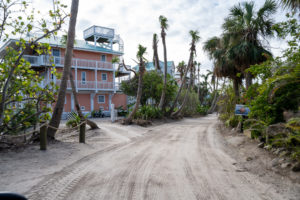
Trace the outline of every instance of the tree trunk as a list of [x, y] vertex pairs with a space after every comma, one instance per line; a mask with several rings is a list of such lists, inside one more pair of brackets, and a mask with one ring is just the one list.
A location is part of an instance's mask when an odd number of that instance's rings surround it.
[[[187, 91], [186, 91], [184, 99], [182, 104], [178, 110], [170, 115], [173, 116], [173, 117], [179, 115], [181, 112], [186, 103], [187, 96], [189, 91], [190, 91], [192, 82], [192, 77], [190, 77], [190, 79]], [[192, 69], [193, 61], [194, 54], [195, 50], [195, 44], [193, 40], [191, 46], [191, 47], [189, 60], [187, 69], [184, 75], [184, 80], [186, 76], [188, 71]], [[170, 113], [173, 112], [174, 109], [179, 97], [179, 95], [182, 89], [183, 84], [186, 84], [183, 81], [178, 92], [175, 100], [170, 110]], [[191, 73], [193, 73], [192, 70]]]
[[72, 72], [70, 72], [70, 81], [72, 89], [73, 97], [74, 95], [75, 107], [77, 112], [79, 117], [80, 117], [81, 121], [82, 121], [86, 120], [88, 125], [92, 128], [90, 129], [99, 129], [99, 128], [96, 123], [88, 119], [85, 119], [85, 118], [80, 108], [79, 102], [78, 101], [76, 89], [73, 76]]
[[164, 77], [163, 88], [161, 97], [159, 105], [159, 109], [162, 110], [164, 110], [165, 103], [165, 99], [167, 83], [167, 52], [166, 48], [165, 35], [166, 35], [164, 30], [163, 29], [161, 35], [162, 39], [164, 54]]
[[197, 77], [198, 81], [197, 94], [198, 99], [199, 99], [200, 93], [200, 65], [198, 65], [198, 70], [197, 68], [198, 73]]
[[138, 89], [137, 93], [136, 102], [134, 107], [132, 111], [126, 119], [124, 119], [123, 124], [129, 124], [131, 123], [133, 118], [139, 107], [141, 99], [142, 93], [143, 80], [143, 76], [145, 69], [145, 64], [142, 58], [140, 59], [139, 68], [139, 74]]
[[234, 79], [233, 82], [233, 87], [236, 99], [240, 98], [239, 97], [239, 84], [238, 79]]
[[[58, 96], [57, 102], [53, 111], [53, 114], [49, 124], [54, 127], [58, 128], [60, 123], [61, 117], [63, 110], [65, 101], [65, 97], [67, 85], [68, 78], [69, 76], [72, 63], [73, 45], [74, 47], [75, 34], [76, 22], [78, 10], [79, 0], [72, 0], [71, 11], [70, 21], [69, 23], [68, 34], [66, 51], [65, 56], [65, 60], [62, 78], [59, 91]], [[48, 137], [52, 138], [53, 140], [55, 137], [56, 129], [55, 129], [48, 127], [47, 133]]]
[[158, 50], [156, 36], [155, 37], [156, 33], [153, 37], [153, 60], [156, 70], [159, 71], [161, 70], [160, 67], [159, 63]]
[[212, 102], [211, 106], [207, 112], [208, 114], [209, 112], [209, 114], [214, 112], [216, 106], [218, 94], [217, 95], [218, 85], [218, 78], [217, 76], [216, 84], [214, 84], [214, 91], [215, 95], [214, 93], [214, 98]]
[[247, 91], [252, 84], [252, 77], [253, 77], [251, 73], [252, 72], [247, 72], [246, 75], [246, 89]]

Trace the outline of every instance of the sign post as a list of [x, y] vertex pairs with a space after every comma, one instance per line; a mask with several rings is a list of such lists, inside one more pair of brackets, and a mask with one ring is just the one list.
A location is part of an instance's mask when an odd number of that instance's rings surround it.
[[235, 115], [240, 115], [242, 116], [241, 127], [240, 132], [243, 133], [243, 124], [244, 120], [248, 115], [250, 113], [250, 109], [244, 105], [240, 104], [236, 104], [235, 109]]

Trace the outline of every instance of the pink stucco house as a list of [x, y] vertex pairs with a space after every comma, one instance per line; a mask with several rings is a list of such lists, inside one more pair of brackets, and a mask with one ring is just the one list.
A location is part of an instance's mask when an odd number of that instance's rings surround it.
[[[114, 56], [122, 57], [124, 46], [123, 42], [119, 35], [116, 35], [114, 29], [97, 26], [93, 26], [83, 31], [84, 40], [76, 40], [74, 47], [72, 65], [72, 73], [75, 81], [76, 89], [78, 93], [78, 100], [83, 113], [88, 114], [94, 110], [98, 111], [100, 109], [107, 115], [109, 115], [112, 103], [116, 107], [122, 106], [125, 110], [127, 107], [127, 96], [118, 91], [117, 79], [122, 76], [127, 76], [131, 74], [127, 71], [121, 68], [117, 78], [115, 72], [118, 66], [115, 66], [111, 61]], [[64, 62], [65, 47], [60, 37], [53, 37], [49, 39], [43, 39], [41, 43], [49, 43], [52, 49], [52, 56], [40, 55], [33, 51], [29, 51], [24, 55], [24, 59], [28, 60], [33, 68], [38, 71], [40, 75], [44, 77], [42, 84], [44, 85], [53, 82], [59, 85], [61, 81], [51, 73], [53, 62], [57, 72], [62, 74]], [[74, 102], [74, 98], [71, 92], [71, 86], [69, 81], [66, 96], [63, 117], [64, 119], [68, 113], [75, 109]], [[14, 44], [17, 40], [11, 39], [3, 46]]]

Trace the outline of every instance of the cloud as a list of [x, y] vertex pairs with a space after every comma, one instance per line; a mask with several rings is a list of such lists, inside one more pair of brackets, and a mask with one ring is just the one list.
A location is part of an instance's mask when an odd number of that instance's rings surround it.
[[[152, 39], [153, 33], [157, 33], [160, 39], [159, 46], [159, 56], [162, 61], [163, 55], [162, 45], [160, 37], [160, 27], [158, 18], [161, 14], [167, 17], [170, 25], [167, 31], [167, 46], [168, 60], [174, 60], [176, 65], [181, 60], [187, 61], [189, 56], [189, 46], [191, 39], [188, 33], [191, 30], [198, 30], [202, 38], [197, 47], [197, 56], [196, 60], [201, 62], [203, 69], [211, 69], [212, 63], [202, 49], [203, 42], [209, 38], [214, 36], [218, 36], [222, 34], [221, 26], [225, 17], [227, 16], [231, 7], [241, 1], [237, 0], [229, 0], [225, 1], [221, 0], [150, 0], [124, 0], [120, 1], [112, 0], [104, 0], [100, 1], [90, 0], [80, 1], [78, 17], [77, 32], [77, 39], [82, 39], [82, 31], [89, 26], [94, 25], [105, 26], [114, 28], [116, 33], [120, 34], [125, 44], [125, 53], [124, 57], [127, 64], [135, 65], [131, 58], [135, 58], [138, 44], [146, 45], [148, 53], [147, 56], [150, 61], [152, 58]], [[284, 42], [274, 39], [270, 41], [271, 50], [277, 55], [281, 50], [276, 48], [287, 45]], [[44, 4], [50, 2], [45, 0], [33, 0], [36, 7], [40, 8], [44, 7]], [[274, 20], [279, 21], [284, 19], [284, 12], [280, 11], [275, 15]], [[264, 2], [264, 1], [256, 0], [255, 3], [259, 8]], [[70, 1], [62, 1], [69, 5], [70, 7]]]

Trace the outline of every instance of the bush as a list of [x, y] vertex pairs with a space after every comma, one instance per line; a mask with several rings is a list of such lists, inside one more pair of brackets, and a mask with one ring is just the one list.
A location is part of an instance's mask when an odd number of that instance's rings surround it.
[[210, 107], [206, 106], [199, 104], [197, 107], [197, 112], [201, 115], [207, 115], [207, 112], [209, 108]]
[[91, 112], [91, 116], [94, 118], [104, 117], [104, 114], [103, 114], [101, 109], [97, 110], [99, 111], [94, 110]]
[[67, 122], [66, 121], [66, 126], [70, 128], [71, 127], [75, 127], [79, 125], [81, 121], [81, 120], [78, 114], [74, 112], [72, 112], [69, 114], [69, 118]]
[[145, 106], [141, 106], [135, 114], [134, 118], [137, 119], [147, 120], [158, 119], [162, 118], [162, 116], [163, 116], [161, 111], [157, 108], [149, 105], [143, 105]]
[[[188, 94], [185, 106], [182, 111], [182, 115], [185, 116], [192, 116], [198, 114], [197, 109], [198, 105], [200, 104], [197, 93], [193, 91], [188, 91]], [[186, 89], [183, 89], [179, 97], [178, 102], [180, 105], [183, 102], [186, 91]]]
[[128, 110], [123, 109], [123, 106], [118, 106], [120, 107], [117, 107], [118, 116], [126, 116], [128, 112], [126, 111]]

